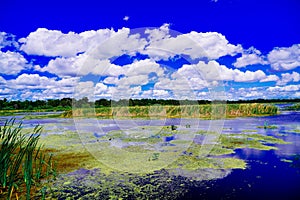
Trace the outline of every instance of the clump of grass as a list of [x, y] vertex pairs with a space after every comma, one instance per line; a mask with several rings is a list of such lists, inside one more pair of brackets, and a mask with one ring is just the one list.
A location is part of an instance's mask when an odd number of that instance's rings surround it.
[[262, 126], [257, 126], [257, 128], [270, 129], [277, 129], [277, 126], [273, 125], [269, 125], [268, 122], [264, 122], [264, 125]]
[[32, 191], [32, 186], [35, 186], [34, 190], [38, 190], [40, 180], [51, 175], [56, 176], [56, 172], [53, 167], [52, 156], [48, 157], [41, 151], [42, 146], [38, 144], [42, 127], [38, 125], [34, 129], [32, 134], [24, 134], [22, 131], [22, 122], [15, 126], [15, 119], [12, 119], [5, 122], [4, 126], [0, 126], [0, 191], [1, 189], [0, 197], [5, 197], [10, 200], [15, 195], [17, 200], [19, 194], [26, 194], [26, 199], [29, 199]]
[[270, 129], [277, 129], [277, 126], [273, 125], [269, 125], [267, 126], [257, 126], [257, 128]]

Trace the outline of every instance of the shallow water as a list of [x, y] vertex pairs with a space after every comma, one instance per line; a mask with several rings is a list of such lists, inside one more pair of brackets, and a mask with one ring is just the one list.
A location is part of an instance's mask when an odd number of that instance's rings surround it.
[[[274, 144], [279, 149], [266, 151], [250, 149], [247, 148], [236, 150], [234, 156], [246, 160], [248, 165], [246, 170], [233, 169], [228, 171], [222, 176], [205, 182], [205, 186], [201, 186], [197, 185], [197, 187], [190, 186], [183, 199], [269, 199], [300, 199], [300, 158], [296, 155], [300, 155], [300, 123], [300, 112], [282, 112], [281, 114], [273, 116], [244, 118], [227, 119], [223, 120], [214, 120], [214, 123], [219, 123], [222, 127], [222, 134], [259, 134], [277, 137], [292, 144]], [[37, 124], [44, 125], [45, 135], [52, 134], [62, 134], [68, 131], [78, 131], [79, 134], [92, 133], [94, 137], [100, 139], [109, 132], [115, 130], [120, 130], [124, 131], [137, 129], [139, 131], [142, 129], [136, 127], [157, 126], [164, 126], [177, 125], [179, 131], [188, 131], [192, 133], [199, 130], [211, 130], [212, 120], [182, 119], [149, 120], [141, 119], [83, 119], [68, 119], [54, 118], [52, 119], [37, 119], [23, 120], [23, 124], [24, 128], [32, 128]], [[177, 134], [164, 136], [164, 142], [169, 143], [175, 140], [182, 140], [184, 136], [191, 140], [189, 135], [185, 136]], [[129, 143], [125, 144], [120, 140], [112, 140], [110, 144], [120, 147], [125, 147]], [[204, 139], [204, 135], [198, 135], [192, 138], [196, 143], [202, 144]], [[258, 128], [266, 124], [271, 125], [275, 125], [276, 129], [270, 129]], [[0, 121], [3, 125], [5, 119], [10, 117], [1, 117]], [[136, 143], [132, 142], [128, 145], [139, 145], [142, 143]], [[17, 121], [22, 119], [23, 115], [18, 115]], [[164, 148], [164, 145], [154, 147], [157, 148]], [[147, 134], [146, 129], [143, 134]], [[188, 129], [186, 125], [191, 126]]]
[[[278, 150], [265, 151], [249, 149], [241, 149], [236, 151], [238, 157], [247, 160], [248, 166], [247, 170], [233, 170], [231, 174], [221, 179], [210, 181], [209, 186], [200, 189], [194, 188], [186, 196], [186, 198], [200, 199], [300, 199], [300, 160], [298, 156], [300, 153], [300, 134], [292, 131], [296, 129], [299, 130], [300, 126], [300, 112], [285, 112], [279, 115], [264, 117], [236, 119], [226, 120], [225, 127], [230, 129], [223, 132], [237, 132], [249, 129], [257, 130], [257, 133], [262, 134], [275, 136], [291, 143], [292, 144], [282, 145], [277, 144]], [[276, 129], [259, 129], [255, 127], [261, 125], [266, 121], [279, 127]], [[284, 158], [293, 161], [292, 163], [284, 162]]]

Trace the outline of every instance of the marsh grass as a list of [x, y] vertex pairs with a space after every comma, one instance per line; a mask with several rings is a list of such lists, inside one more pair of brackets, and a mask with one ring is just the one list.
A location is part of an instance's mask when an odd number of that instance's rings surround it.
[[14, 195], [17, 200], [20, 194], [26, 196], [26, 199], [30, 199], [31, 193], [39, 190], [41, 180], [51, 175], [55, 177], [56, 176], [56, 172], [53, 167], [52, 156], [48, 156], [42, 152], [42, 146], [38, 144], [42, 128], [41, 126], [37, 125], [31, 134], [25, 134], [22, 130], [22, 123], [15, 125], [15, 118], [10, 120], [6, 121], [4, 125], [0, 127], [0, 192], [1, 190], [0, 197], [8, 199], [12, 199]]
[[116, 117], [118, 118], [127, 117], [136, 118], [134, 117], [151, 118], [155, 117], [178, 118], [192, 118], [217, 119], [226, 117], [228, 118], [235, 117], [250, 116], [273, 115], [277, 114], [278, 108], [272, 104], [252, 103], [247, 104], [243, 103], [244, 104], [217, 104], [195, 105], [187, 105], [159, 106], [155, 107], [151, 106], [118, 106], [95, 108], [96, 109], [88, 108], [78, 108], [68, 111], [66, 111], [60, 116], [65, 118], [76, 117]]

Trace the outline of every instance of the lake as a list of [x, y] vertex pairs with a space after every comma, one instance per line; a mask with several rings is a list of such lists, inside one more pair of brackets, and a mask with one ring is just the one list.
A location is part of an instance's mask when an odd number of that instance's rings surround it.
[[[55, 197], [63, 199], [69, 196], [76, 198], [84, 198], [97, 196], [102, 199], [107, 199], [120, 196], [124, 197], [125, 193], [129, 193], [127, 198], [143, 198], [147, 197], [151, 199], [237, 199], [300, 199], [300, 112], [290, 112], [284, 111], [276, 116], [250, 117], [219, 120], [173, 119], [154, 119], [150, 120], [138, 119], [74, 119], [52, 118], [23, 120], [24, 129], [30, 129], [39, 124], [44, 126], [44, 132], [42, 137], [46, 138], [55, 135], [62, 135], [68, 132], [78, 133], [82, 145], [99, 161], [115, 169], [122, 169], [109, 175], [103, 175], [101, 169], [79, 169], [67, 174], [61, 174], [54, 186], [58, 189]], [[159, 162], [163, 157], [168, 165], [183, 154], [179, 150], [187, 149], [191, 145], [188, 141], [201, 145], [215, 144], [218, 139], [212, 140], [215, 136], [199, 135], [198, 130], [206, 131], [217, 130], [221, 126], [221, 135], [229, 135], [239, 138], [239, 135], [256, 135], [271, 136], [289, 142], [288, 144], [276, 143], [272, 144], [256, 139], [263, 144], [277, 149], [264, 150], [248, 147], [236, 148], [233, 153], [219, 155], [219, 158], [233, 158], [245, 161], [246, 169], [231, 167], [212, 168], [206, 167], [193, 171], [180, 169], [165, 171], [163, 162]], [[105, 153], [99, 155], [95, 149], [103, 152], [107, 147], [125, 149], [130, 153], [134, 146], [150, 152], [148, 168], [144, 168], [145, 176], [137, 175], [135, 170], [141, 170], [142, 166], [134, 168], [114, 163], [109, 159], [105, 158]], [[174, 158], [167, 160], [164, 156], [164, 152], [168, 153], [172, 152]], [[61, 142], [65, 145], [75, 145], [76, 142]], [[17, 115], [17, 120], [21, 120], [24, 114]], [[10, 116], [1, 117], [1, 123]], [[171, 130], [171, 125], [176, 126], [175, 132]], [[269, 124], [277, 127], [266, 128]], [[134, 196], [138, 192], [146, 194]], [[257, 140], [250, 137], [246, 140]], [[137, 159], [144, 158], [137, 155]], [[186, 155], [190, 152], [183, 151]], [[126, 160], [127, 154], [123, 154]], [[139, 165], [139, 159], [135, 165]]]

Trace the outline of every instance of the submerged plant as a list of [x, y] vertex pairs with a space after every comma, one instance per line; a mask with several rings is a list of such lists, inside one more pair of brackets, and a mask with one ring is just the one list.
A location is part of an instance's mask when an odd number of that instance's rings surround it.
[[46, 155], [41, 151], [41, 147], [38, 143], [42, 127], [38, 125], [33, 129], [33, 133], [29, 134], [24, 134], [22, 131], [22, 122], [15, 126], [15, 118], [10, 120], [6, 121], [4, 125], [0, 127], [0, 191], [1, 189], [0, 197], [4, 197], [6, 195], [6, 199], [11, 199], [14, 194], [18, 200], [18, 193], [22, 192], [22, 190], [26, 190], [26, 199], [30, 199], [30, 195], [32, 186], [36, 186], [35, 188], [36, 190], [40, 179], [45, 177], [50, 174], [55, 175], [55, 170], [53, 169], [51, 155], [47, 162], [46, 159]]

